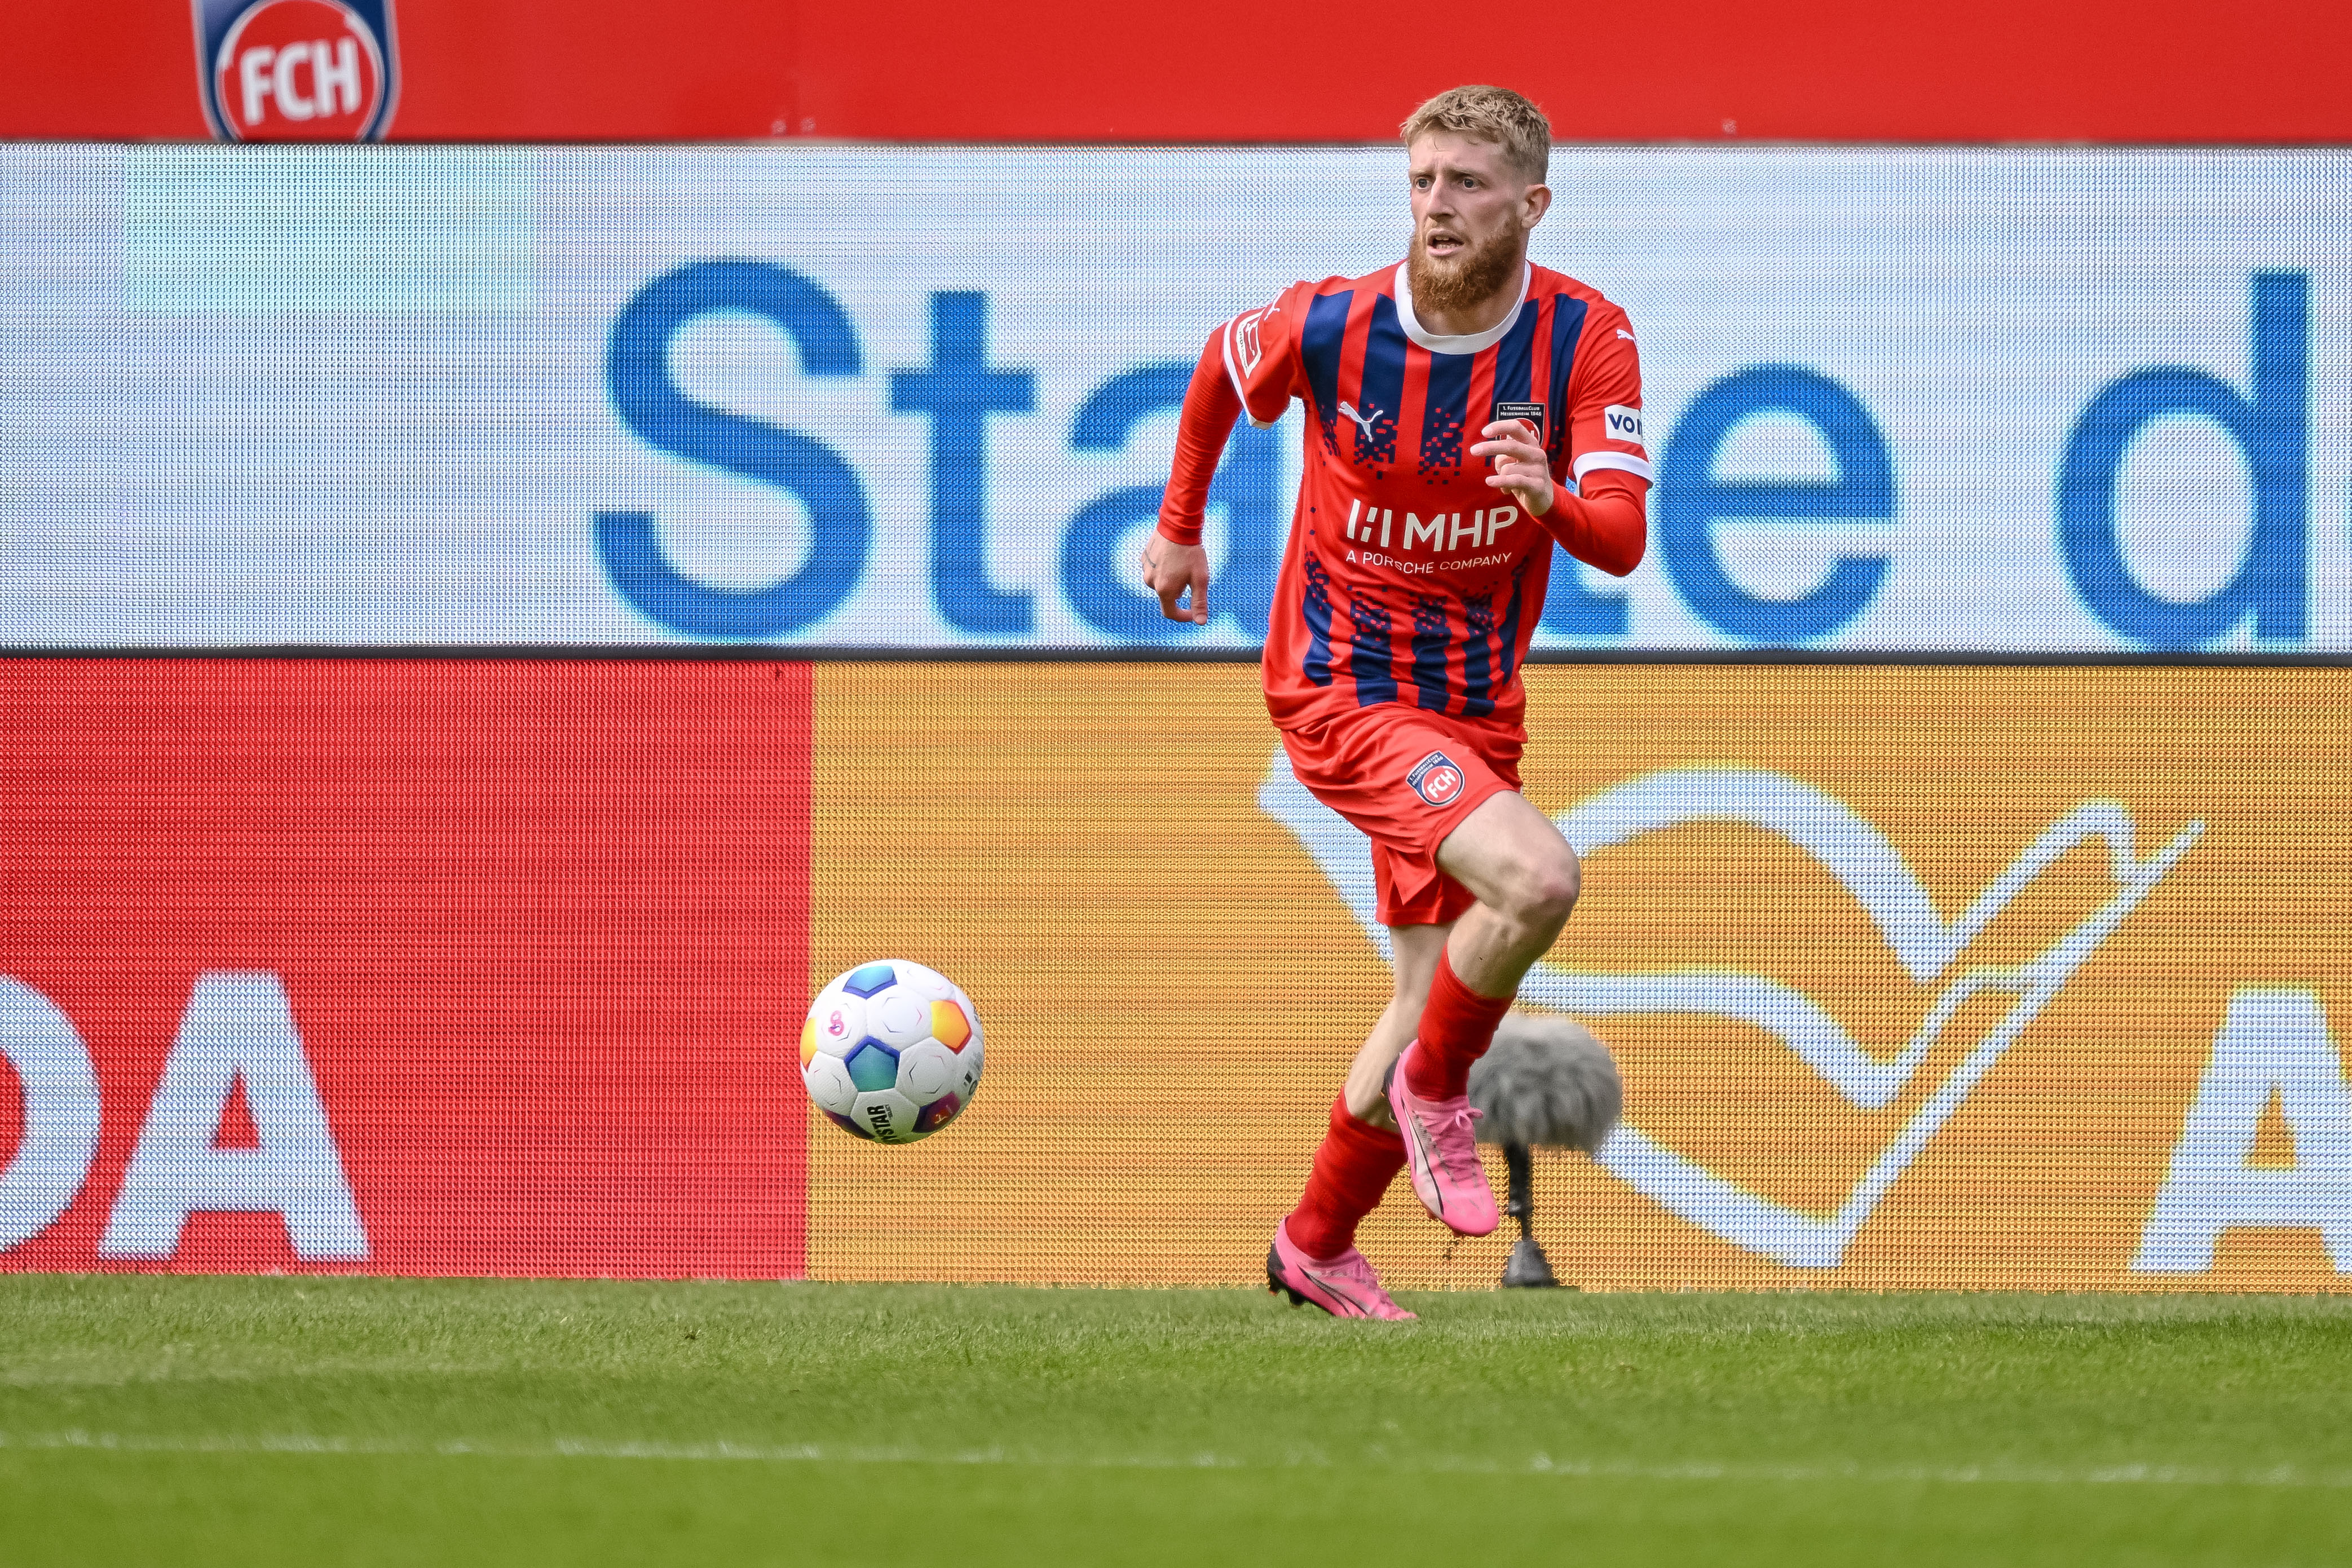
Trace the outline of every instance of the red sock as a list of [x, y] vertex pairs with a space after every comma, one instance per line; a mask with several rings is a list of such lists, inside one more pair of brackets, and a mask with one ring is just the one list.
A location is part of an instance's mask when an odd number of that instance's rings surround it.
[[1418, 1041], [1407, 1076], [1407, 1088], [1423, 1099], [1448, 1099], [1465, 1095], [1470, 1066], [1489, 1049], [1496, 1028], [1514, 1000], [1514, 997], [1488, 998], [1470, 990], [1453, 972], [1448, 956], [1442, 951], [1428, 999], [1421, 1015]]
[[1316, 1152], [1311, 1174], [1298, 1204], [1286, 1221], [1290, 1240], [1313, 1259], [1334, 1260], [1351, 1247], [1358, 1223], [1376, 1207], [1405, 1160], [1402, 1140], [1398, 1132], [1375, 1127], [1353, 1116], [1343, 1096], [1333, 1103], [1328, 1134]]

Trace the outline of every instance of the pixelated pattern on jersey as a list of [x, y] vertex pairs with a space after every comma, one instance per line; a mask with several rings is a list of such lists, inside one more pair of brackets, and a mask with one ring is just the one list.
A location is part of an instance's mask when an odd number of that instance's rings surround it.
[[1415, 597], [1412, 605], [1413, 626], [1412, 643], [1413, 658], [1412, 673], [1421, 708], [1442, 713], [1447, 707], [1450, 695], [1447, 674], [1452, 638], [1448, 600], [1437, 597]]
[[1474, 354], [1431, 354], [1424, 406], [1419, 471], [1423, 478], [1441, 472], [1452, 476], [1462, 466], [1471, 380], [1477, 360]]
[[1499, 666], [1495, 684], [1497, 687], [1507, 685], [1515, 672], [1518, 630], [1523, 612], [1527, 577], [1536, 561], [1546, 559], [1542, 554], [1527, 556], [1513, 571], [1511, 596], [1500, 631], [1499, 646]]
[[1491, 594], [1470, 594], [1464, 598], [1465, 621], [1467, 635], [1464, 645], [1465, 702], [1465, 716], [1488, 716], [1494, 709], [1490, 641], [1496, 630]]
[[1419, 473], [1423, 478], [1441, 473], [1450, 475], [1457, 472], [1462, 465], [1464, 444], [1464, 425], [1460, 418], [1450, 411], [1432, 404], [1426, 413], [1420, 455]]
[[1310, 300], [1300, 336], [1300, 353], [1326, 451], [1335, 458], [1339, 455], [1336, 430], [1339, 415], [1338, 389], [1348, 319], [1352, 293], [1318, 296]]
[[1395, 455], [1396, 423], [1392, 414], [1367, 399], [1361, 410], [1343, 399], [1338, 405], [1340, 414], [1357, 426], [1354, 461], [1363, 465], [1393, 463]]
[[1391, 639], [1391, 619], [1388, 607], [1372, 598], [1351, 594], [1349, 605], [1352, 651], [1349, 672], [1354, 681], [1359, 707], [1396, 701], [1399, 690], [1393, 664], [1393, 650]]
[[1328, 571], [1318, 555], [1310, 549], [1304, 554], [1305, 588], [1302, 596], [1302, 613], [1309, 632], [1309, 647], [1304, 664], [1304, 674], [1314, 685], [1327, 687], [1332, 685], [1331, 646], [1333, 609]]

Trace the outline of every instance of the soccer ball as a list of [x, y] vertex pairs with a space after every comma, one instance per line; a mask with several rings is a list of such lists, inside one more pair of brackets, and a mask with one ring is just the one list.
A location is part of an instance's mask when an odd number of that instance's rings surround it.
[[969, 997], [945, 977], [918, 963], [891, 959], [860, 965], [835, 978], [812, 1001], [801, 1036], [802, 1077], [810, 1098], [831, 1121], [857, 1137], [891, 1145], [915, 1142], [946, 1126], [969, 1103], [982, 1071], [982, 1032]]

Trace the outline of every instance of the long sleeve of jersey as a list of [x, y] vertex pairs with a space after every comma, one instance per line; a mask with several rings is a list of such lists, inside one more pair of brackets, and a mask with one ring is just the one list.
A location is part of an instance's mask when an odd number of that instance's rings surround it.
[[1225, 368], [1222, 330], [1210, 338], [1189, 385], [1181, 410], [1174, 459], [1160, 513], [1159, 534], [1181, 545], [1199, 545], [1209, 489], [1226, 444], [1243, 407]]
[[1589, 349], [1579, 354], [1567, 412], [1570, 439], [1553, 470], [1554, 481], [1571, 480], [1576, 493], [1556, 485], [1554, 505], [1538, 521], [1573, 558], [1613, 576], [1627, 576], [1644, 557], [1646, 538], [1644, 499], [1652, 471], [1641, 428], [1641, 383], [1636, 344], [1620, 312], [1612, 312], [1595, 324]]
[[1643, 558], [1646, 544], [1645, 483], [1621, 470], [1597, 468], [1587, 471], [1580, 497], [1556, 485], [1552, 507], [1538, 520], [1572, 558], [1620, 578], [1632, 572]]

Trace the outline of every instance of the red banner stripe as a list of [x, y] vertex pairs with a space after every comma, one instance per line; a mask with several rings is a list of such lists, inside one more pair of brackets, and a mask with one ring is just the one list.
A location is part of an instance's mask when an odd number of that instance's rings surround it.
[[[95, 1151], [61, 1216], [0, 1254], [0, 1268], [350, 1269], [401, 1273], [794, 1277], [804, 1270], [806, 1118], [793, 1053], [808, 967], [810, 668], [754, 663], [242, 661], [156, 660], [0, 662], [0, 976], [7, 976], [17, 1076], [67, 1022], [95, 1070], [101, 1112]], [[69, 1131], [71, 1085], [22, 1086], [0, 1160], [32, 1150], [36, 1110]], [[365, 1239], [355, 1252], [331, 1191], [284, 1200], [289, 1170], [331, 1184], [337, 1161]], [[304, 1068], [334, 1148], [330, 1158], [304, 1146]], [[277, 1205], [253, 1213], [210, 1206], [242, 1179]], [[218, 1124], [172, 1132], [172, 1107]], [[254, 1167], [275, 1139], [292, 1165]]]

